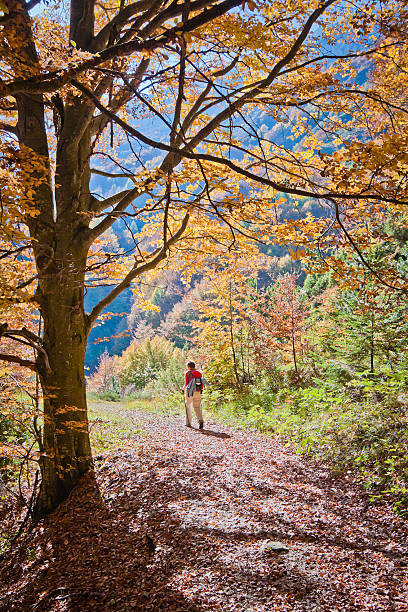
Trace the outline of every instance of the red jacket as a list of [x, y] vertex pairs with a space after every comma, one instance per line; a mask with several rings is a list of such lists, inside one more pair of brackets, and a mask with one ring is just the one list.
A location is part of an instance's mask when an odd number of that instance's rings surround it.
[[186, 387], [189, 383], [192, 377], [199, 378], [203, 377], [202, 376], [201, 372], [200, 372], [197, 370], [188, 370], [185, 374], [185, 385]]

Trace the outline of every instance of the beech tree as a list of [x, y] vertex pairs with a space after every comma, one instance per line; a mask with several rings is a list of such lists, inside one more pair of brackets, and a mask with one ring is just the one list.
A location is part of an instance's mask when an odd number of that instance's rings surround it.
[[[26, 359], [10, 349], [0, 355], [1, 360], [25, 366], [38, 374], [43, 392], [44, 420], [40, 443], [41, 487], [36, 507], [37, 517], [53, 510], [92, 465], [87, 417], [84, 363], [87, 337], [94, 323], [115, 298], [148, 272], [160, 266], [176, 249], [192, 258], [204, 249], [236, 249], [240, 239], [265, 240], [281, 203], [279, 193], [312, 198], [334, 206], [341, 226], [341, 207], [352, 201], [359, 206], [402, 205], [405, 193], [398, 176], [388, 173], [386, 187], [382, 179], [383, 158], [360, 172], [359, 151], [345, 145], [337, 161], [317, 155], [322, 145], [313, 129], [330, 115], [330, 141], [334, 143], [336, 128], [348, 129], [344, 117], [352, 111], [370, 119], [378, 108], [400, 113], [382, 81], [378, 93], [357, 84], [355, 60], [368, 62], [406, 45], [404, 32], [390, 26], [390, 41], [379, 33], [377, 8], [361, 3], [312, 0], [249, 2], [238, 0], [120, 0], [74, 0], [42, 6], [37, 0], [3, 0], [0, 6], [0, 51], [1, 207], [2, 273], [0, 301], [3, 312], [1, 337], [33, 347], [36, 359]], [[41, 313], [42, 333], [6, 325], [11, 310], [24, 301]], [[133, 233], [133, 247], [126, 252], [102, 238], [119, 220]], [[111, 284], [110, 292], [89, 312], [85, 312], [84, 296], [88, 286]], [[293, 142], [282, 142], [278, 127], [283, 121], [296, 138], [307, 135], [305, 146], [293, 151]], [[257, 129], [260, 111], [272, 122], [270, 135]], [[347, 52], [338, 51], [345, 40], [349, 44]]]

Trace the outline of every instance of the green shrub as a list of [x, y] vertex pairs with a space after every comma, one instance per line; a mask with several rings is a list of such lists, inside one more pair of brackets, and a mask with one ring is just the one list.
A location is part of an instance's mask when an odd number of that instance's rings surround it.
[[118, 402], [121, 400], [121, 396], [118, 392], [112, 391], [104, 391], [106, 392], [99, 393], [95, 393], [94, 396], [98, 399], [107, 401]]

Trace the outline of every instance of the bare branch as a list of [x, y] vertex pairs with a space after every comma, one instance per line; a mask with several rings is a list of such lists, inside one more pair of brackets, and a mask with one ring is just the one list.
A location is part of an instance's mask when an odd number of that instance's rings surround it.
[[[126, 189], [102, 200], [98, 200], [97, 198], [93, 197], [90, 207], [90, 211], [95, 212], [100, 212], [104, 210], [109, 207], [114, 206], [124, 198], [134, 191], [134, 189]], [[102, 175], [106, 176], [106, 172]], [[124, 173], [122, 176], [126, 176]]]
[[98, 169], [99, 168], [91, 168], [91, 173], [95, 174], [109, 178], [125, 178], [134, 179], [134, 175], [130, 172], [126, 173], [127, 172], [119, 173], [112, 173]]
[[[38, 336], [26, 328], [24, 327], [21, 329], [9, 329], [7, 323], [3, 323], [5, 324], [0, 325], [0, 338], [5, 337], [21, 343], [26, 344], [30, 346], [36, 350], [38, 354], [42, 356], [44, 363], [47, 372], [51, 372], [48, 356], [45, 350], [42, 345], [42, 340], [40, 336]], [[21, 340], [22, 337], [25, 340]]]
[[140, 196], [145, 191], [139, 187], [136, 187], [131, 190], [124, 192], [125, 194], [112, 211], [105, 216], [97, 225], [88, 231], [86, 238], [90, 244], [100, 235], [104, 233], [118, 218], [132, 202], [136, 198]]
[[6, 131], [16, 136], [18, 136], [18, 133], [17, 126], [10, 125], [4, 122], [0, 122], [0, 130]]
[[5, 361], [10, 363], [14, 363], [30, 369], [34, 371], [37, 371], [37, 367], [35, 363], [35, 362], [21, 358], [17, 356], [3, 353], [0, 353], [0, 360]]

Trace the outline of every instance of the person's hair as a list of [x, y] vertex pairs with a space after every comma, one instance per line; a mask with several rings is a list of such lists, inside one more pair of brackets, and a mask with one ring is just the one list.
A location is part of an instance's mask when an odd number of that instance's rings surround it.
[[195, 362], [191, 361], [190, 360], [187, 364], [188, 367], [191, 368], [195, 368]]

